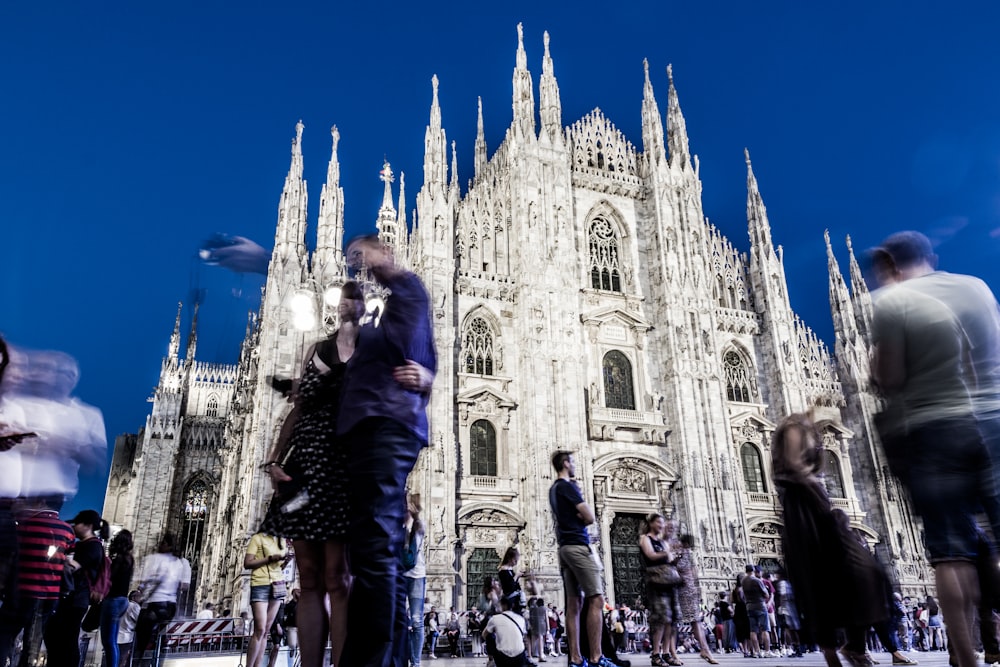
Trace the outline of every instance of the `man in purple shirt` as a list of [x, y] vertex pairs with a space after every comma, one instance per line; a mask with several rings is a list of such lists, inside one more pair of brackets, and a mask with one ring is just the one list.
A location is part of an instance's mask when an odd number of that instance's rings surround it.
[[337, 432], [351, 449], [349, 466], [352, 519], [349, 534], [349, 552], [354, 580], [349, 600], [348, 635], [342, 661], [344, 667], [379, 667], [406, 663], [406, 589], [400, 566], [406, 516], [405, 487], [407, 478], [428, 438], [426, 408], [437, 363], [427, 291], [418, 276], [396, 265], [391, 249], [374, 235], [355, 238], [347, 247], [348, 268], [355, 270], [365, 267], [378, 283], [391, 291], [379, 316], [361, 328], [355, 352], [346, 367]]

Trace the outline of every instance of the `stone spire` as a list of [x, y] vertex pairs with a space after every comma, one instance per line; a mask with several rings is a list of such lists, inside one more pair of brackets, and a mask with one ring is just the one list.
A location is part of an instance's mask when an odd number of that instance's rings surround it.
[[197, 327], [200, 304], [200, 300], [195, 300], [191, 325], [189, 336], [187, 342], [187, 347], [185, 359], [188, 366], [192, 365], [195, 361], [197, 346]]
[[667, 65], [667, 72], [669, 81], [667, 119], [667, 136], [670, 165], [683, 169], [688, 167], [691, 163], [689, 144], [685, 120], [681, 110], [677, 93], [672, 76], [672, 65]]
[[515, 132], [525, 138], [535, 138], [535, 110], [532, 79], [527, 67], [527, 58], [523, 41], [523, 27], [520, 22], [517, 27], [518, 37], [518, 44], [516, 56], [516, 65], [513, 75], [513, 121], [512, 126]]
[[829, 299], [834, 322], [834, 326], [837, 336], [843, 335], [849, 340], [853, 340], [856, 333], [856, 326], [853, 308], [849, 292], [831, 245], [829, 231], [825, 229], [824, 234], [828, 263], [829, 285]]
[[332, 142], [331, 157], [328, 165], [327, 178], [320, 195], [319, 221], [317, 228], [317, 244], [313, 256], [313, 271], [322, 286], [330, 284], [333, 277], [341, 274], [343, 235], [344, 237], [344, 193], [339, 181], [340, 171], [338, 148], [340, 137], [337, 127], [333, 126], [331, 130]]
[[550, 37], [546, 30], [543, 34], [544, 51], [542, 75], [540, 81], [539, 101], [542, 132], [553, 144], [561, 142], [563, 135], [561, 120], [561, 105], [558, 85], [554, 73], [554, 69], [549, 47]]
[[771, 235], [771, 231], [766, 211], [752, 166], [749, 151], [745, 148], [745, 159], [747, 167], [747, 206], [748, 228], [753, 253], [763, 259], [774, 259], [775, 255]]
[[405, 201], [405, 174], [400, 171], [399, 184], [399, 190], [397, 210], [398, 214], [396, 226], [397, 240], [398, 247], [401, 251], [405, 251], [408, 244], [408, 231], [405, 210], [406, 210]]
[[483, 173], [487, 164], [487, 147], [485, 139], [482, 103], [482, 98], [478, 97], [477, 135], [475, 145], [475, 160], [474, 164], [475, 176], [477, 179]]
[[867, 339], [870, 334], [873, 315], [873, 307], [871, 297], [861, 269], [854, 252], [851, 239], [848, 234], [846, 241], [849, 253], [849, 265], [852, 299], [855, 311], [855, 318], [861, 334]]
[[178, 305], [175, 323], [170, 339], [168, 347], [168, 358], [175, 361], [178, 359], [180, 342], [180, 330], [182, 306], [182, 302], [178, 302]]
[[643, 63], [644, 71], [644, 86], [642, 108], [642, 133], [644, 153], [651, 167], [658, 165], [666, 161], [663, 127], [663, 122], [654, 95], [649, 73], [648, 59], [644, 59]]
[[279, 204], [278, 223], [275, 237], [274, 258], [286, 261], [295, 255], [304, 265], [305, 253], [305, 236], [307, 221], [307, 189], [303, 174], [302, 137], [304, 126], [301, 120], [296, 125], [296, 136], [292, 143], [290, 168], [285, 181]]
[[397, 231], [396, 227], [397, 213], [393, 205], [391, 185], [395, 178], [389, 162], [386, 160], [378, 177], [384, 182], [384, 190], [383, 201], [379, 211], [376, 227], [380, 238], [388, 245], [395, 247], [397, 240]]
[[446, 135], [442, 126], [441, 111], [438, 98], [438, 79], [435, 74], [432, 78], [432, 88], [433, 94], [430, 115], [430, 121], [425, 133], [424, 180], [424, 185], [433, 196], [436, 191], [444, 191], [446, 184], [447, 159], [446, 154]]
[[451, 167], [450, 198], [457, 203], [460, 193], [460, 189], [458, 177], [458, 168], [456, 143], [453, 139], [451, 146], [452, 150]]

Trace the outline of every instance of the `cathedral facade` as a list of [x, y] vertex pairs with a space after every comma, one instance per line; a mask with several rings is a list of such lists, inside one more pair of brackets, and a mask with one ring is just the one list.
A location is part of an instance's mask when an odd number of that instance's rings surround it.
[[[769, 441], [776, 424], [788, 413], [812, 409], [824, 420], [825, 480], [834, 504], [867, 537], [903, 592], [921, 593], [928, 578], [919, 525], [885, 464], [871, 420], [880, 405], [870, 383], [868, 362], [871, 301], [848, 238], [849, 272], [845, 280], [827, 236], [831, 308], [837, 337], [833, 354], [790, 308], [781, 247], [774, 240], [756, 177], [746, 154], [749, 252], [741, 251], [703, 215], [698, 159], [692, 152], [669, 67], [665, 127], [647, 66], [643, 93], [641, 151], [598, 109], [565, 127], [547, 33], [537, 100], [519, 26], [513, 85], [513, 121], [492, 156], [486, 148], [481, 105], [473, 177], [462, 194], [453, 143], [448, 174], [448, 146], [434, 78], [421, 187], [412, 221], [406, 221], [403, 177], [395, 206], [390, 169], [384, 171], [385, 197], [375, 225], [430, 291], [440, 365], [429, 408], [431, 436], [408, 483], [425, 508], [429, 603], [462, 608], [476, 600], [484, 575], [495, 572], [502, 551], [514, 542], [549, 599], [562, 599], [548, 492], [554, 474], [548, 461], [556, 450], [573, 450], [586, 497], [597, 517], [592, 536], [605, 568], [609, 600], [633, 604], [642, 587], [637, 543], [640, 519], [653, 510], [674, 518], [695, 538], [704, 595], [732, 588], [735, 576], [749, 561], [773, 568], [781, 562], [781, 519], [770, 471]], [[249, 589], [242, 554], [271, 497], [268, 481], [260, 469], [290, 406], [267, 385], [268, 375], [294, 376], [307, 344], [335, 326], [335, 289], [345, 281], [343, 203], [335, 128], [326, 184], [322, 186], [314, 252], [306, 250], [307, 206], [300, 122], [280, 203], [275, 242], [260, 310], [250, 321], [237, 364], [228, 367], [197, 362], [194, 327], [181, 360], [179, 313], [146, 423], [139, 433], [117, 440], [104, 516], [136, 533], [138, 554], [148, 553], [163, 530], [177, 534], [195, 570], [195, 599], [242, 609]], [[295, 298], [308, 303], [305, 316], [290, 307]]]

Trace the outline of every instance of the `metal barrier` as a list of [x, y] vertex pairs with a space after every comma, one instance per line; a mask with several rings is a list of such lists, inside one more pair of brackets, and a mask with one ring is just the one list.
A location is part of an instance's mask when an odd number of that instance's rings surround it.
[[160, 634], [156, 642], [153, 665], [158, 666], [183, 667], [187, 665], [196, 665], [200, 667], [240, 667], [245, 664], [245, 656], [249, 637], [247, 636], [243, 619], [235, 618], [218, 618], [214, 619], [190, 619], [170, 621]]

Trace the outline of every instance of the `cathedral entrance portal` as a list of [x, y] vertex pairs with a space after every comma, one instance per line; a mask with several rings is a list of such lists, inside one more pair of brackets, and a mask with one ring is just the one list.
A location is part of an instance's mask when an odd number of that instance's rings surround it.
[[472, 609], [476, 607], [482, 588], [484, 580], [488, 577], [496, 577], [501, 559], [494, 548], [475, 548], [467, 561], [466, 598], [466, 609]]
[[617, 603], [624, 602], [631, 606], [643, 594], [643, 571], [640, 551], [638, 545], [640, 527], [643, 517], [639, 514], [618, 513], [612, 521], [610, 531], [612, 575], [614, 598]]

